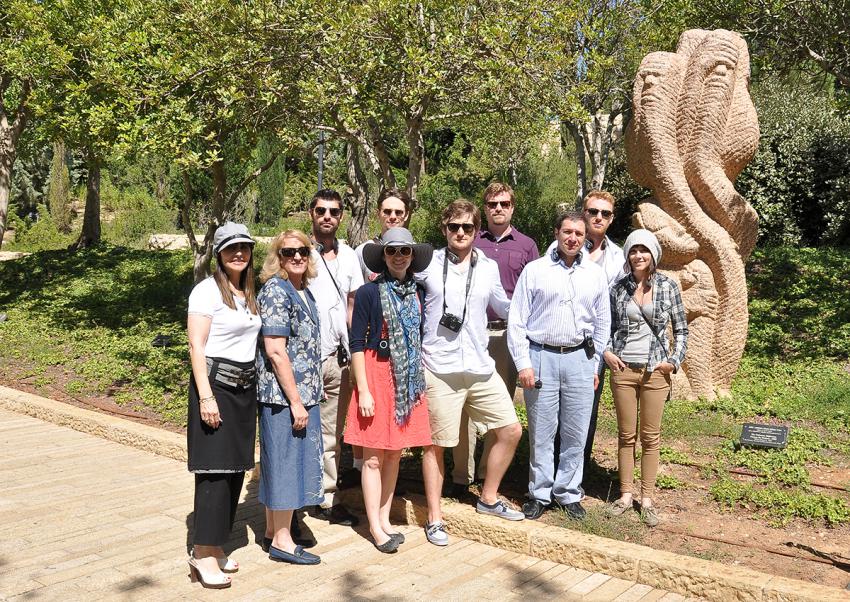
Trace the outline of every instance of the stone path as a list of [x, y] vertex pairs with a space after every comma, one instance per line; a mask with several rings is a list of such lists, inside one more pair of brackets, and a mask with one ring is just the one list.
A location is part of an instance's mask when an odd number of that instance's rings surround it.
[[113, 600], [260, 599], [337, 600], [439, 599], [476, 600], [540, 599], [622, 601], [685, 600], [681, 595], [456, 538], [447, 549], [428, 544], [420, 528], [404, 527], [407, 541], [396, 555], [381, 555], [366, 538], [367, 530], [333, 526], [308, 517], [305, 522], [320, 544], [313, 550], [323, 557], [318, 567], [296, 567], [270, 562], [256, 543], [263, 530], [263, 510], [256, 500], [256, 482], [248, 477], [229, 549], [242, 566], [229, 590], [211, 591], [189, 582], [187, 567], [187, 526], [191, 521], [193, 480], [182, 463], [19, 414], [0, 409], [0, 600]]

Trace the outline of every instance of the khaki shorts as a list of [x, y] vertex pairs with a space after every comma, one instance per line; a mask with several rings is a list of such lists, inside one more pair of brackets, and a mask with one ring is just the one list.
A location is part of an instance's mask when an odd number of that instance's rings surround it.
[[433, 444], [442, 447], [455, 447], [459, 442], [461, 415], [464, 408], [472, 422], [483, 424], [488, 430], [495, 429], [515, 424], [518, 420], [513, 403], [501, 378], [495, 372], [490, 375], [477, 375], [465, 373], [436, 374], [425, 369], [429, 415]]

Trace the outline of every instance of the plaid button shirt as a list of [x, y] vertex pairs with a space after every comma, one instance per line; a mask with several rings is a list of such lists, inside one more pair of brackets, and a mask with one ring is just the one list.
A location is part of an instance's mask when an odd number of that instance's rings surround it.
[[[661, 273], [656, 273], [654, 277], [654, 310], [651, 328], [657, 336], [652, 336], [647, 363], [647, 371], [653, 371], [662, 361], [668, 361], [678, 370], [685, 358], [688, 334], [688, 328], [685, 311], [678, 286], [673, 280]], [[611, 326], [611, 337], [606, 349], [619, 357], [624, 349], [629, 331], [626, 310], [634, 294], [637, 285], [630, 273], [618, 281], [610, 291], [612, 319]], [[667, 354], [670, 347], [667, 332], [668, 324], [672, 324], [674, 343], [672, 353]]]

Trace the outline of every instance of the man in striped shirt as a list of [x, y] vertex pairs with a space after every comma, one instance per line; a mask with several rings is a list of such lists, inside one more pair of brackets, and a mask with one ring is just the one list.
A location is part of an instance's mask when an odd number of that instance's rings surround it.
[[[581, 505], [584, 453], [595, 389], [598, 385], [598, 366], [610, 334], [610, 305], [607, 280], [604, 270], [583, 254], [586, 231], [585, 218], [580, 212], [560, 214], [555, 223], [556, 247], [543, 257], [528, 264], [522, 273], [515, 289], [508, 320], [508, 345], [518, 371], [518, 380], [523, 389], [527, 411], [530, 449], [529, 499], [522, 509], [528, 519], [537, 519], [552, 502], [560, 504], [571, 517], [581, 519], [586, 513]], [[556, 463], [554, 456], [554, 440], [558, 428], [562, 447]]]

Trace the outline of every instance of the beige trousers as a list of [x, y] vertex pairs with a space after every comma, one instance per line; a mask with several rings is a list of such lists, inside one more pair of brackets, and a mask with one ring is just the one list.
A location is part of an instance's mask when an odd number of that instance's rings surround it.
[[351, 393], [350, 372], [348, 367], [340, 368], [337, 362], [336, 353], [325, 359], [322, 364], [323, 382], [326, 401], [320, 405], [320, 410], [323, 446], [323, 476], [324, 500], [322, 507], [328, 508], [334, 505], [334, 498], [337, 491], [337, 483], [341, 453], [341, 444]]
[[634, 479], [635, 451], [639, 430], [642, 451], [641, 462], [641, 497], [651, 498], [654, 491], [659, 462], [660, 436], [661, 421], [665, 404], [670, 388], [670, 376], [662, 374], [658, 371], [648, 372], [644, 369], [627, 368], [622, 371], [612, 370], [610, 382], [616, 411], [618, 427], [618, 455], [620, 488], [621, 494], [632, 493]]
[[[490, 450], [493, 444], [494, 436], [487, 434], [486, 426], [470, 421], [465, 411], [462, 415], [460, 431], [460, 441], [452, 450], [454, 467], [452, 471], [452, 482], [465, 485], [472, 483], [475, 479], [476, 465], [474, 456], [478, 434], [484, 435], [484, 446], [481, 458], [478, 464], [478, 479], [483, 481], [486, 475], [486, 465]], [[507, 330], [489, 330], [488, 352], [495, 362], [497, 374], [501, 377], [507, 388], [509, 396], [513, 399], [517, 383], [517, 372], [507, 346]]]

